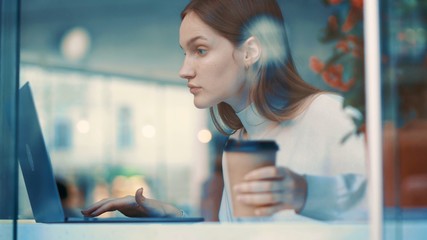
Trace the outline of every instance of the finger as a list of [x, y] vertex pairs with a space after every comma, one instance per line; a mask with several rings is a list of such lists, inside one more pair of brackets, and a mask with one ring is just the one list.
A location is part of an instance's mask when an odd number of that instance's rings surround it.
[[106, 205], [107, 206], [110, 206], [109, 201], [111, 201], [109, 198], [108, 201], [103, 201], [103, 203], [104, 204], [100, 205], [98, 203], [96, 208], [92, 208], [89, 210], [82, 211], [82, 213], [86, 216], [90, 217], [94, 217], [99, 215], [106, 211], [101, 210], [100, 212], [100, 209], [104, 209]]
[[270, 205], [282, 203], [284, 198], [283, 193], [279, 192], [271, 192], [269, 193], [246, 194], [241, 194], [237, 196], [237, 200], [245, 204], [257, 206], [268, 205]]
[[136, 203], [139, 207], [140, 211], [144, 213], [146, 216], [159, 217], [164, 216], [165, 214], [164, 210], [161, 205], [158, 201], [146, 198], [143, 195], [143, 188], [141, 188], [136, 191], [135, 195], [135, 199]]
[[106, 202], [90, 214], [94, 217], [97, 216], [98, 216], [106, 212], [118, 210], [118, 206], [124, 205], [127, 204], [125, 198], [122, 198], [118, 199], [111, 199], [110, 201]]
[[234, 191], [238, 192], [239, 193], [253, 193], [270, 192], [283, 191], [285, 190], [281, 181], [252, 181], [250, 182], [245, 182], [234, 186]]
[[260, 207], [255, 209], [255, 215], [260, 216], [270, 216], [282, 210], [287, 209], [292, 209], [291, 207], [286, 205], [287, 204], [277, 204], [275, 205], [266, 206]]
[[111, 208], [111, 203], [107, 203], [107, 204], [101, 206], [94, 211], [89, 215], [92, 217], [96, 217], [104, 213], [110, 211], [114, 211]]
[[135, 201], [136, 201], [138, 205], [142, 206], [144, 203], [146, 199], [143, 195], [143, 189], [142, 187], [138, 189], [135, 194]]
[[88, 208], [81, 211], [83, 215], [88, 216], [92, 214], [92, 212], [99, 208], [101, 206], [105, 204], [106, 202], [111, 201], [111, 198], [108, 198], [101, 200], [95, 203], [91, 206]]
[[247, 181], [253, 180], [272, 179], [279, 179], [284, 178], [287, 174], [287, 169], [283, 167], [269, 166], [265, 167], [264, 167], [256, 169], [250, 172], [245, 175], [244, 180], [249, 180]]

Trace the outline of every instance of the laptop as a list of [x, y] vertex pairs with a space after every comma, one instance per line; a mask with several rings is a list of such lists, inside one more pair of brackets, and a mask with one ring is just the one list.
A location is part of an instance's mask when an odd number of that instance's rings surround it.
[[75, 217], [66, 217], [61, 202], [52, 167], [39, 122], [29, 82], [28, 82], [20, 88], [19, 95], [19, 112], [18, 129], [19, 133], [18, 154], [19, 161], [35, 221], [39, 223], [114, 223], [131, 222], [136, 223], [140, 222], [145, 223], [177, 223], [200, 222], [204, 220], [202, 217], [183, 217], [169, 218], [155, 217], [133, 218], [123, 217], [101, 218]]

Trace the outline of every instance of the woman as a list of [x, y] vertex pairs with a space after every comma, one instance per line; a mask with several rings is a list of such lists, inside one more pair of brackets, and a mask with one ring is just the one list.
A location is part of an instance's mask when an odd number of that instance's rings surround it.
[[[304, 216], [320, 220], [361, 219], [366, 218], [365, 201], [366, 181], [364, 175], [364, 147], [363, 138], [353, 135], [344, 142], [343, 137], [354, 130], [350, 115], [342, 109], [342, 98], [322, 92], [304, 82], [299, 75], [293, 63], [287, 42], [284, 21], [279, 7], [275, 0], [192, 0], [181, 13], [180, 44], [186, 56], [179, 75], [187, 80], [190, 91], [194, 96], [194, 105], [199, 108], [210, 108], [213, 121], [218, 130], [232, 138], [243, 139], [265, 139], [274, 140], [278, 143], [280, 150], [277, 156], [277, 166], [257, 169], [247, 174], [246, 181], [232, 189], [239, 194], [238, 200], [256, 207], [255, 214], [259, 216], [280, 216], [281, 210], [292, 210]], [[171, 205], [144, 197], [140, 188], [135, 195], [117, 199], [104, 199], [83, 212], [87, 216], [96, 216], [107, 211], [118, 210], [128, 216], [182, 216], [183, 212]], [[230, 207], [229, 197], [224, 190], [219, 215], [220, 221], [234, 221]]]

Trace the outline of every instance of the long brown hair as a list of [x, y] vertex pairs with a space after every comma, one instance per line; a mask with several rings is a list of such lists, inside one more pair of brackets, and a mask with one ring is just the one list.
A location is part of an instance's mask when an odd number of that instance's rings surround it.
[[[276, 38], [280, 41], [276, 45], [284, 49], [282, 54], [272, 61], [260, 61], [252, 67], [253, 74], [255, 79], [253, 87], [251, 91], [250, 97], [259, 113], [266, 118], [273, 121], [281, 121], [291, 119], [303, 108], [304, 100], [308, 97], [320, 91], [305, 82], [304, 83], [295, 66], [290, 52], [286, 34], [284, 21], [280, 7], [275, 0], [192, 0], [181, 13], [181, 20], [190, 12], [193, 12], [199, 16], [203, 22], [211, 27], [237, 47], [246, 41], [249, 37], [254, 35], [261, 42], [261, 46], [267, 46], [272, 43], [269, 40], [270, 36], [257, 35], [253, 30], [254, 25], [261, 19], [267, 19], [275, 25]], [[231, 106], [224, 102], [221, 102], [215, 107], [210, 108], [211, 117], [217, 129], [222, 133], [227, 135], [231, 134], [224, 128], [229, 128], [234, 131], [243, 127], [242, 123]], [[262, 33], [265, 26], [258, 26]], [[216, 116], [219, 115], [220, 119]]]

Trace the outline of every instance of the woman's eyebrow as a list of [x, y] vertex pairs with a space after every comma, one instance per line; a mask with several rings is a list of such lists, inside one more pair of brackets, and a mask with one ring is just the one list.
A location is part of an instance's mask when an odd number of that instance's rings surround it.
[[[202, 36], [196, 36], [194, 37], [187, 41], [188, 42], [184, 45], [188, 46], [192, 45], [194, 42], [200, 39], [203, 40], [208, 40], [206, 37]], [[182, 46], [179, 47], [183, 48]]]

